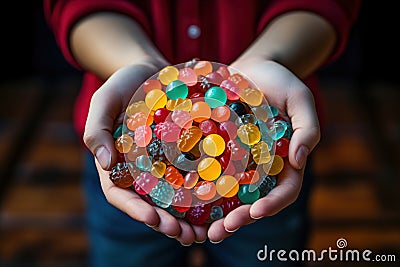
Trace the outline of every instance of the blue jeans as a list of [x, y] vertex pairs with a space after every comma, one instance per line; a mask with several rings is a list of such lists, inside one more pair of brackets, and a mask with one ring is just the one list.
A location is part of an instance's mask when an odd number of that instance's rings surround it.
[[[92, 267], [122, 267], [145, 266], [170, 267], [186, 266], [187, 258], [190, 247], [184, 247], [177, 241], [155, 231], [142, 223], [136, 221], [114, 207], [107, 202], [101, 189], [92, 154], [86, 153], [85, 160], [83, 185], [85, 190], [87, 227], [90, 246], [89, 262]], [[268, 260], [260, 261], [257, 256], [257, 252], [263, 249], [267, 245], [269, 250], [273, 249], [277, 250], [284, 249], [288, 251], [292, 249], [302, 249], [306, 246], [309, 229], [308, 197], [314, 180], [309, 162], [305, 174], [302, 190], [296, 202], [274, 216], [261, 219], [255, 223], [241, 228], [230, 237], [218, 244], [213, 244], [208, 241], [202, 244], [194, 244], [205, 250], [207, 257], [207, 266], [231, 267], [240, 266], [299, 266], [299, 262], [281, 262], [276, 259], [272, 262]]]

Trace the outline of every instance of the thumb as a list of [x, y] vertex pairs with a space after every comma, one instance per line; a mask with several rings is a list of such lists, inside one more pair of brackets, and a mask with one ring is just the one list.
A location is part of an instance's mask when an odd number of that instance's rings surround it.
[[154, 72], [154, 68], [144, 65], [137, 64], [124, 67], [115, 72], [93, 95], [91, 99], [89, 110], [86, 122], [84, 136], [84, 143], [96, 158], [98, 162], [104, 170], [110, 170], [115, 164], [117, 160], [117, 152], [114, 145], [114, 140], [112, 135], [116, 122], [122, 119], [126, 107], [134, 92], [132, 89], [138, 88], [145, 78]]
[[111, 168], [116, 163], [117, 152], [114, 145], [114, 140], [112, 134], [115, 120], [119, 115], [121, 109], [116, 96], [112, 93], [111, 89], [106, 91], [104, 87], [100, 87], [92, 97], [86, 123], [83, 139], [86, 146], [96, 158], [98, 162], [104, 170], [110, 170]]
[[320, 129], [313, 96], [309, 89], [304, 84], [299, 84], [299, 88], [296, 88], [295, 92], [288, 100], [287, 105], [288, 114], [291, 119], [292, 126], [294, 131], [289, 146], [289, 161], [293, 168], [298, 169], [302, 169], [305, 165], [308, 156], [318, 143], [320, 139]]

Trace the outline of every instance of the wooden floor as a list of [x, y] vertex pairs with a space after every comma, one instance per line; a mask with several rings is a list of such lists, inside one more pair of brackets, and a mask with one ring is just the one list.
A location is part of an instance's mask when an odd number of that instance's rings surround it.
[[[75, 267], [86, 266], [87, 246], [83, 217], [84, 205], [80, 182], [82, 162], [81, 146], [75, 135], [71, 122], [73, 101], [79, 86], [79, 79], [66, 77], [49, 82], [34, 78], [0, 84], [0, 169], [1, 173], [0, 188], [0, 266], [8, 267], [33, 266]], [[364, 263], [359, 266], [399, 266], [400, 258], [400, 181], [400, 104], [400, 86], [381, 83], [359, 83], [329, 79], [324, 79], [322, 89], [327, 123], [322, 139], [315, 152], [315, 169], [317, 176], [317, 183], [313, 192], [311, 205], [312, 225], [309, 248], [320, 251], [329, 247], [336, 248], [336, 241], [340, 238], [346, 239], [348, 248], [364, 250], [369, 248], [374, 254], [395, 255], [397, 262], [374, 262], [369, 265]], [[324, 266], [358, 266], [353, 262], [324, 262]], [[314, 262], [308, 262], [308, 266], [323, 266]]]

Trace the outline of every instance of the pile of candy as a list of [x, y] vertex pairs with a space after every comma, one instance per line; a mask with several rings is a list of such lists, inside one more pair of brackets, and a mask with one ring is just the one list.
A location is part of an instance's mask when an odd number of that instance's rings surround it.
[[250, 204], [267, 195], [276, 183], [276, 177], [284, 167], [284, 159], [288, 154], [289, 143], [293, 131], [290, 123], [279, 116], [276, 108], [268, 105], [263, 93], [246, 77], [233, 68], [215, 62], [195, 61], [166, 67], [151, 77], [139, 87], [127, 107], [124, 122], [114, 131], [115, 145], [121, 156], [120, 162], [115, 165], [110, 173], [110, 179], [119, 187], [133, 190], [149, 203], [163, 208], [175, 216], [196, 225], [212, 222], [226, 216], [229, 212], [243, 204]]

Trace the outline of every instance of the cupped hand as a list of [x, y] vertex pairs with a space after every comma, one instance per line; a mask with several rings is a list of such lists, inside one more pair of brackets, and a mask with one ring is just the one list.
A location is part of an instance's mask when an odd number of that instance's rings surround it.
[[114, 146], [114, 140], [112, 134], [116, 126], [122, 123], [124, 112], [128, 104], [136, 89], [149, 77], [159, 70], [145, 65], [133, 65], [124, 67], [117, 71], [96, 91], [91, 100], [90, 106], [84, 133], [84, 142], [95, 157], [97, 170], [99, 174], [102, 189], [108, 202], [138, 221], [145, 223], [154, 229], [170, 237], [173, 237], [183, 244], [188, 245], [194, 242], [203, 242], [207, 237], [207, 226], [193, 226], [182, 220], [176, 218], [161, 208], [151, 206], [132, 190], [117, 187], [109, 178], [109, 170], [117, 163], [117, 152]]
[[304, 169], [308, 155], [318, 143], [320, 139], [320, 131], [319, 124], [312, 93], [304, 83], [285, 67], [275, 62], [260, 60], [241, 62], [236, 62], [231, 66], [243, 73], [250, 78], [260, 90], [264, 92], [269, 105], [275, 106], [284, 117], [290, 120], [294, 131], [290, 142], [288, 158], [286, 159], [284, 168], [277, 178], [277, 185], [267, 196], [258, 200], [251, 205], [243, 205], [232, 211], [224, 218], [214, 222], [210, 226], [208, 232], [208, 236], [211, 241], [216, 242], [220, 241], [233, 234], [236, 230], [245, 225], [252, 223], [261, 218], [274, 215], [295, 201], [300, 193], [303, 179]]

